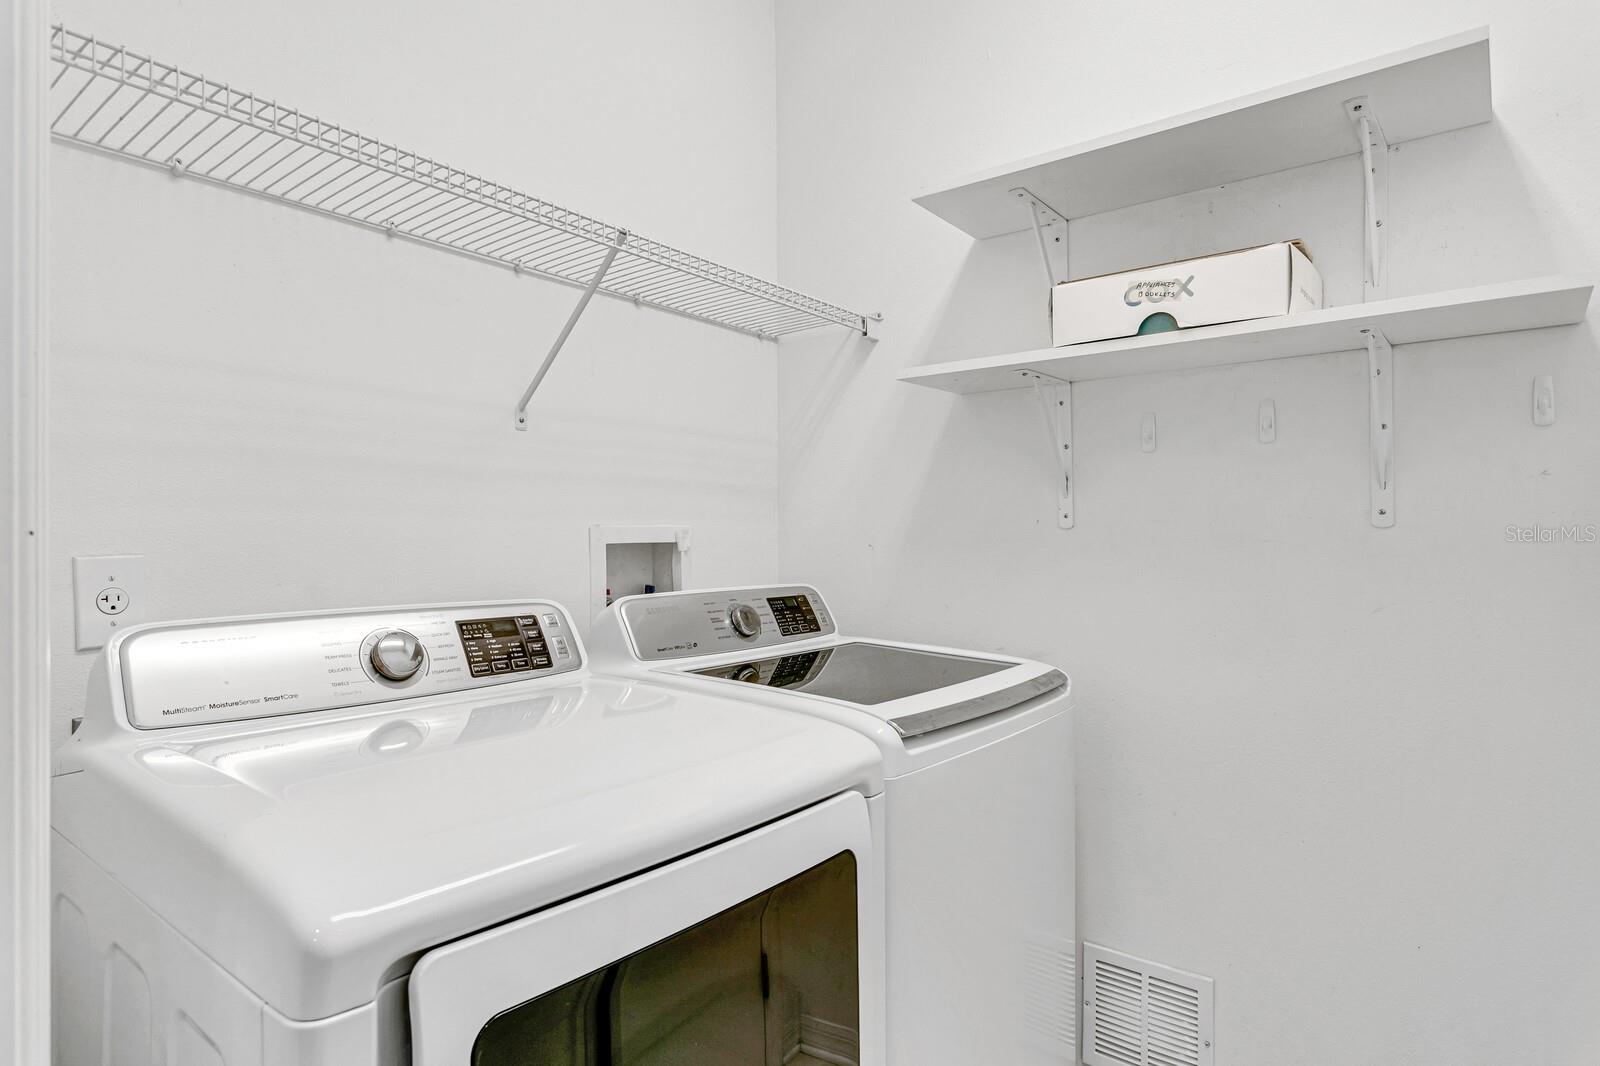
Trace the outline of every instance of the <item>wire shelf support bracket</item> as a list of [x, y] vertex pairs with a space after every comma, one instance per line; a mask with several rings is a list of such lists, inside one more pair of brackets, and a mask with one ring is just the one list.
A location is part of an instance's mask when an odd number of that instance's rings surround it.
[[619, 230], [612, 247], [596, 270], [546, 356], [520, 398], [514, 413], [514, 426], [519, 431], [527, 431], [527, 408], [533, 397], [596, 291], [600, 286], [629, 235], [626, 230]]

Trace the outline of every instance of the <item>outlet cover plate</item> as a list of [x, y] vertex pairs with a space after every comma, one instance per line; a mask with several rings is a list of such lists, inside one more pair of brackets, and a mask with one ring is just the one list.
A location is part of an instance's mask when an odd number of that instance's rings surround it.
[[76, 649], [81, 650], [99, 650], [116, 633], [147, 620], [148, 594], [143, 582], [143, 555], [114, 555], [73, 558], [73, 598]]

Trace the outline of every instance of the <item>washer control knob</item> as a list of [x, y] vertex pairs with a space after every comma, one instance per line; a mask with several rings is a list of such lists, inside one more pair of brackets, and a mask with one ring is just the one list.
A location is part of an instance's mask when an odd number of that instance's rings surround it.
[[744, 603], [736, 603], [729, 608], [727, 618], [730, 626], [736, 634], [743, 638], [753, 638], [761, 632], [762, 624], [760, 617], [754, 608]]
[[757, 666], [748, 663], [737, 666], [730, 675], [730, 679], [741, 682], [760, 683], [760, 672]]
[[411, 679], [421, 668], [425, 660], [423, 644], [412, 633], [397, 629], [387, 631], [378, 636], [369, 653], [370, 664], [381, 677], [397, 682]]

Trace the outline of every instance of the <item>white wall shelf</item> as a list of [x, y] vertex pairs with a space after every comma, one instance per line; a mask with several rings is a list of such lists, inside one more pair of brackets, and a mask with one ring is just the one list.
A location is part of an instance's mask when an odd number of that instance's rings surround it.
[[[1064, 529], [1074, 526], [1074, 477], [1071, 426], [1072, 383], [1140, 374], [1226, 366], [1336, 352], [1365, 350], [1368, 365], [1369, 393], [1371, 523], [1382, 529], [1395, 523], [1393, 368], [1392, 346], [1574, 324], [1584, 320], [1594, 287], [1590, 279], [1556, 277], [1505, 283], [1249, 321], [1109, 341], [1059, 347], [910, 368], [899, 375], [902, 381], [960, 394], [1032, 388], [1044, 410], [1055, 474], [1057, 523]], [[1263, 442], [1276, 437], [1276, 413], [1262, 410], [1260, 432]], [[1555, 403], [1551, 397], [1545, 404], [1551, 417]], [[1536, 421], [1541, 411], [1536, 393], [1534, 412]], [[1146, 432], [1153, 448], [1153, 426]]]
[[841, 326], [865, 335], [876, 316], [862, 314], [697, 256], [286, 106], [57, 25], [51, 33], [50, 118], [55, 139], [358, 225], [389, 235], [580, 287], [585, 294], [517, 409], [517, 428], [525, 428], [527, 401], [595, 291], [769, 339], [822, 326]]
[[1343, 105], [1362, 96], [1370, 100], [1389, 145], [1489, 121], [1492, 117], [1489, 30], [1483, 27], [1326, 73], [988, 170], [915, 197], [916, 203], [975, 237], [988, 238], [1029, 228], [1032, 202], [1020, 202], [1016, 190], [1025, 190], [1067, 220], [1355, 154], [1363, 150], [1360, 134]]
[[1284, 316], [1128, 338], [933, 364], [904, 370], [899, 376], [906, 382], [960, 394], [1030, 387], [1031, 382], [1018, 374], [1025, 370], [1068, 382], [1238, 364], [1366, 348], [1364, 330], [1378, 330], [1394, 345], [1578, 323], [1585, 317], [1594, 282], [1576, 277], [1550, 277], [1393, 299]]

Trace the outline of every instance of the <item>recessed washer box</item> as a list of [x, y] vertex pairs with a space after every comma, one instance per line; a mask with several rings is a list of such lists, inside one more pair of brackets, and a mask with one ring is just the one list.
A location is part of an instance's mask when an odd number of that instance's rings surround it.
[[1323, 305], [1323, 281], [1301, 241], [1289, 241], [1056, 284], [1051, 301], [1053, 344], [1059, 346], [1133, 336], [1138, 334], [1263, 318], [1320, 309]]
[[689, 526], [593, 525], [590, 531], [590, 616], [591, 622], [615, 598], [649, 592], [674, 592], [690, 587], [689, 571], [691, 532]]

